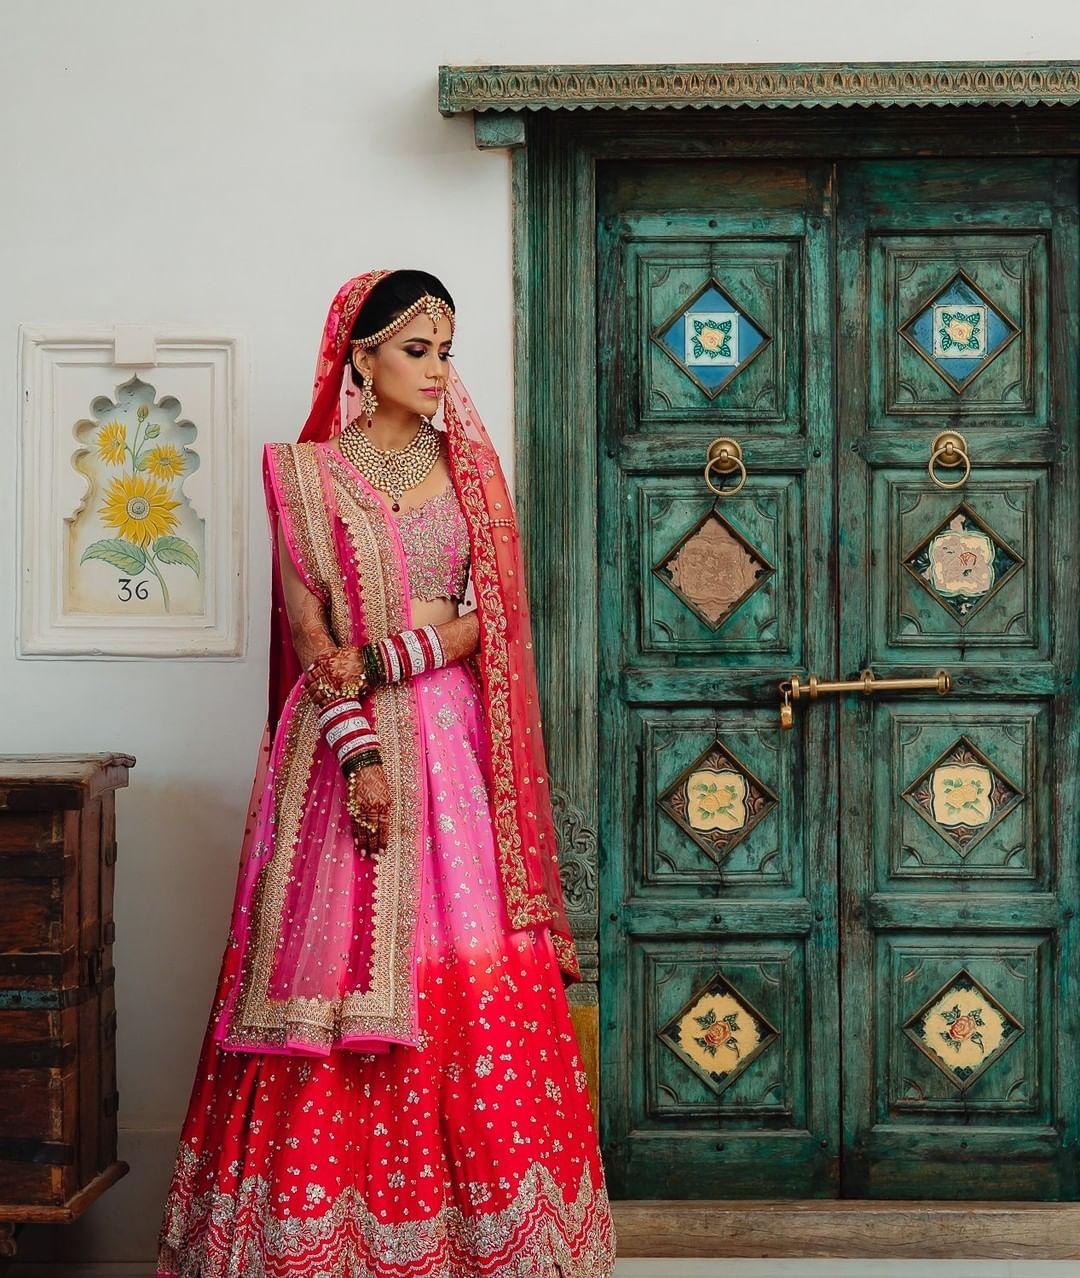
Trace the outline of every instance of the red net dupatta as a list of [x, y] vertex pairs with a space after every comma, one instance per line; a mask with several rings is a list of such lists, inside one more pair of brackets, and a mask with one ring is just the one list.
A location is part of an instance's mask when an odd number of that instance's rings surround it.
[[453, 479], [469, 528], [472, 576], [481, 631], [479, 659], [491, 746], [492, 798], [502, 885], [513, 927], [545, 924], [550, 930], [560, 967], [567, 980], [579, 980], [581, 972], [564, 903], [542, 731], [522, 550], [516, 517], [499, 460], [464, 384], [451, 365], [443, 407]]

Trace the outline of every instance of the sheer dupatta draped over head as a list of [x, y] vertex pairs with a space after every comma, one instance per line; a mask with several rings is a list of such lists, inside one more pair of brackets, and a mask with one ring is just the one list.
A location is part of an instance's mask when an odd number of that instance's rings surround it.
[[[517, 523], [500, 462], [470, 395], [451, 363], [438, 426], [446, 433], [452, 480], [468, 526], [473, 586], [480, 626], [479, 666], [485, 719], [490, 738], [491, 800], [501, 886], [512, 928], [548, 927], [565, 981], [579, 980], [581, 975], [563, 899], [539, 707], [521, 543]], [[348, 374], [350, 350], [349, 339], [357, 316], [373, 286], [391, 272], [379, 269], [350, 279], [336, 294], [328, 313], [316, 369], [312, 407], [298, 442], [323, 443], [340, 432], [344, 408], [356, 391]], [[300, 671], [284, 609], [280, 572], [275, 557], [271, 620], [269, 714], [271, 732]]]

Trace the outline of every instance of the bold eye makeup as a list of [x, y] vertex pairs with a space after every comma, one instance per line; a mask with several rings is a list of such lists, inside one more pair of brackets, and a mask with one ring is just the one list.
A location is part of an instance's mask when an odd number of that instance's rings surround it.
[[[422, 346], [412, 345], [404, 348], [407, 353], [414, 357], [422, 357], [426, 352], [426, 346]], [[451, 350], [440, 352], [440, 358], [445, 361], [454, 354]]]

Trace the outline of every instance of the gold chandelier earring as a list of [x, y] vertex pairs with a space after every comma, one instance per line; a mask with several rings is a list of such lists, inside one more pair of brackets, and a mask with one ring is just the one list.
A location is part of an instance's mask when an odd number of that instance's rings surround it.
[[374, 384], [372, 379], [364, 378], [360, 396], [360, 415], [366, 420], [366, 424], [369, 426], [378, 406], [378, 401], [374, 391]]

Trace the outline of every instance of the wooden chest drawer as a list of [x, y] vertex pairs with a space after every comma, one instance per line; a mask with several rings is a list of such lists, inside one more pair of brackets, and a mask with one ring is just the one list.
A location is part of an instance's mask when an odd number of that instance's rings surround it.
[[0, 756], [0, 1221], [70, 1219], [128, 1168], [117, 1160], [116, 1014], [112, 903], [116, 855], [114, 796], [135, 760], [129, 755], [105, 754], [82, 756]]

